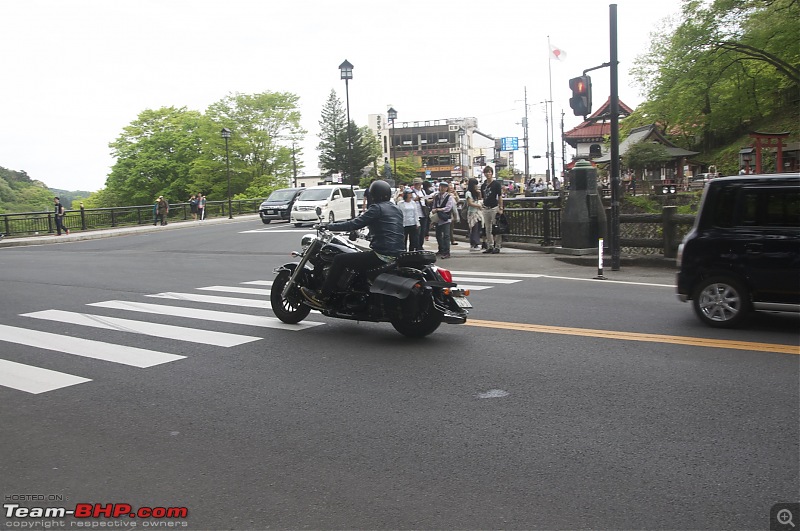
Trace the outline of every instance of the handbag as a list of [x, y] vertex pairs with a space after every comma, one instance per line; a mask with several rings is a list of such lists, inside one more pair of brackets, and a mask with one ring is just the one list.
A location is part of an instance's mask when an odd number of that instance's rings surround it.
[[429, 214], [429, 218], [431, 222], [435, 224], [439, 223], [440, 220], [437, 212], [432, 212]]
[[495, 219], [495, 223], [492, 228], [492, 234], [499, 235], [508, 234], [510, 230], [508, 221], [505, 214], [498, 214]]

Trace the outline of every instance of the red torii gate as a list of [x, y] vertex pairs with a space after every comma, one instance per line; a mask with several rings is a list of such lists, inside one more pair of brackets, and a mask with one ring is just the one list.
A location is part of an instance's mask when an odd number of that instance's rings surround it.
[[783, 148], [788, 147], [783, 143], [782, 139], [788, 136], [789, 132], [777, 133], [752, 132], [749, 136], [755, 139], [755, 143], [754, 147], [756, 155], [756, 161], [755, 174], [762, 174], [762, 148], [777, 147], [776, 168], [776, 173], [781, 173], [783, 170]]

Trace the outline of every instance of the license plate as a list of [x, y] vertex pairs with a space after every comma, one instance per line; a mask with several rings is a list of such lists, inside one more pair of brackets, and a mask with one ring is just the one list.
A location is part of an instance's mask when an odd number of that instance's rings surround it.
[[269, 215], [274, 215], [275, 213], [275, 211], [273, 210], [268, 210], [265, 212]]
[[461, 308], [473, 308], [472, 304], [468, 301], [466, 297], [453, 297], [457, 305]]

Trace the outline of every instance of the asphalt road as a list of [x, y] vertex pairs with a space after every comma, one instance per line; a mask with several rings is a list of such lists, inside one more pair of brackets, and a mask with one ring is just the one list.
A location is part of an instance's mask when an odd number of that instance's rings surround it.
[[[249, 218], [86, 241], [65, 238], [61, 244], [0, 248], [0, 492], [4, 497], [4, 528], [108, 523], [118, 528], [154, 524], [193, 529], [768, 529], [771, 506], [800, 499], [798, 316], [757, 316], [746, 330], [724, 331], [706, 328], [674, 294], [674, 270], [626, 266], [597, 282], [595, 267], [568, 264], [545, 254], [508, 250], [499, 255], [472, 255], [459, 251], [441, 264], [472, 289], [473, 312], [467, 326], [444, 325], [429, 338], [410, 342], [388, 325], [334, 320], [312, 313], [302, 327], [276, 324], [266, 302], [273, 268], [289, 259], [304, 230]], [[72, 508], [80, 503], [187, 508], [188, 515], [172, 519], [101, 519], [23, 518], [7, 506]]]

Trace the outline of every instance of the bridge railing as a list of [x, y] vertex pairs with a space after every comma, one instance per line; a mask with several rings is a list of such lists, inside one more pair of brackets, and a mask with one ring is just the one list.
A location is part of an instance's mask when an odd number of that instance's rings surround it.
[[[86, 231], [119, 227], [151, 224], [155, 222], [154, 205], [139, 205], [118, 207], [69, 210], [65, 213], [63, 221], [66, 228], [72, 231]], [[7, 237], [19, 237], [52, 234], [56, 231], [54, 212], [25, 212], [19, 213], [0, 214], [0, 232]], [[257, 213], [262, 199], [231, 200], [231, 205], [234, 215]], [[171, 203], [167, 217], [167, 221], [184, 221], [192, 219], [191, 210], [189, 203]], [[228, 216], [228, 200], [221, 201], [207, 201], [205, 208], [205, 218]]]

